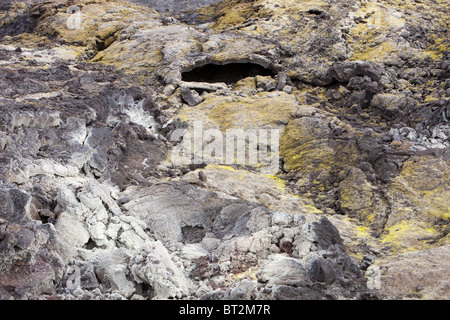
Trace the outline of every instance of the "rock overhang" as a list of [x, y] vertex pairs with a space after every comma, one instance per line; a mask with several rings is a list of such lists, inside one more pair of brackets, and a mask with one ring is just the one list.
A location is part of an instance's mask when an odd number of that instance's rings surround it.
[[[215, 25], [212, 31], [205, 26], [198, 28], [182, 24], [171, 18], [145, 13], [147, 20], [117, 31], [117, 40], [98, 52], [100, 59], [87, 68], [70, 61], [73, 79], [56, 79], [43, 72], [33, 79], [37, 84], [35, 93], [22, 96], [30, 82], [16, 74], [0, 84], [6, 87], [4, 114], [13, 115], [7, 108], [19, 108], [20, 101], [32, 101], [31, 115], [23, 114], [21, 125], [5, 128], [9, 122], [1, 122], [0, 149], [5, 165], [0, 168], [2, 182], [22, 187], [30, 195], [34, 182], [43, 185], [48, 198], [53, 200], [52, 188], [67, 184], [75, 192], [86, 171], [107, 159], [119, 159], [125, 165], [118, 168], [124, 176], [113, 176], [111, 181], [123, 188], [135, 183], [144, 191], [148, 186], [149, 170], [162, 161], [159, 157], [153, 162], [147, 154], [157, 151], [151, 147], [159, 139], [143, 130], [147, 122], [132, 123], [134, 117], [118, 114], [107, 123], [104, 131], [113, 130], [116, 144], [110, 145], [111, 139], [94, 144], [89, 138], [85, 147], [95, 149], [96, 157], [85, 166], [88, 153], [76, 159], [77, 166], [71, 169], [59, 159], [40, 159], [70, 155], [71, 149], [59, 140], [59, 134], [71, 128], [81, 131], [69, 141], [83, 143], [86, 127], [91, 131], [94, 122], [101, 126], [108, 111], [103, 108], [112, 101], [87, 98], [93, 94], [113, 96], [112, 91], [132, 82], [146, 92], [154, 89], [160, 91], [168, 84], [201, 91], [219, 91], [215, 94], [204, 93], [205, 102], [194, 107], [180, 106], [194, 117], [217, 101], [212, 118], [223, 121], [247, 108], [251, 117], [236, 116], [223, 126], [233, 126], [246, 119], [251, 127], [267, 119], [267, 114], [276, 116], [276, 126], [288, 126], [293, 138], [292, 146], [312, 141], [307, 152], [313, 157], [306, 173], [313, 173], [311, 180], [299, 170], [279, 175], [290, 189], [317, 201], [308, 206], [316, 214], [326, 213], [344, 231], [357, 219], [351, 230], [357, 237], [345, 235], [346, 244], [353, 254], [377, 252], [375, 242], [382, 240], [382, 254], [408, 250], [425, 249], [438, 244], [448, 244], [448, 231], [443, 230], [448, 214], [445, 200], [448, 189], [442, 177], [448, 170], [448, 140], [447, 82], [443, 83], [448, 63], [438, 50], [443, 43], [431, 27], [435, 22], [420, 18], [420, 13], [411, 11], [406, 29], [385, 34], [386, 28], [380, 29], [383, 35], [400, 43], [397, 51], [383, 42], [377, 59], [359, 52], [351, 57], [344, 40], [348, 39], [352, 50], [357, 50], [351, 27], [357, 27], [359, 37], [364, 37], [366, 23], [349, 20], [337, 1], [337, 6], [326, 12], [330, 19], [318, 19], [325, 10], [309, 9], [292, 11], [290, 17], [299, 16], [292, 25], [282, 24], [286, 33], [277, 33], [277, 17], [228, 20], [218, 16], [224, 23]], [[183, 74], [209, 65], [224, 67], [238, 63], [242, 66], [253, 64], [274, 72], [285, 71], [294, 82], [294, 93], [267, 92], [273, 85], [258, 87], [253, 80], [230, 89], [227, 84], [183, 81]], [[102, 224], [91, 225], [97, 218], [89, 217], [88, 230], [99, 244], [104, 245], [103, 232], [113, 238], [117, 235], [127, 250], [140, 244], [150, 229], [142, 230], [142, 225], [132, 218], [125, 224], [110, 216], [111, 228], [103, 229]], [[275, 229], [269, 242], [258, 234], [237, 233], [238, 237], [220, 247], [226, 257], [233, 257], [227, 246], [235, 244], [245, 249], [260, 240], [274, 252], [281, 249], [282, 240], [298, 245], [291, 241], [302, 233], [288, 228], [283, 240]], [[45, 62], [31, 57], [35, 39], [28, 34], [22, 37], [20, 46], [28, 42], [31, 48], [2, 52], [2, 58], [9, 55], [13, 62], [2, 61], [2, 66], [9, 69], [46, 69]], [[179, 115], [175, 101], [181, 92], [174, 88], [166, 96], [154, 94], [142, 108], [154, 112], [160, 126]], [[236, 196], [235, 176], [226, 168], [222, 174], [231, 181], [231, 187], [211, 169], [202, 168], [204, 179], [197, 179], [198, 171], [190, 183], [205, 188], [205, 183], [213, 185], [224, 194]], [[284, 189], [273, 194], [272, 190], [258, 193], [253, 201], [288, 211], [294, 196]], [[186, 242], [207, 238], [200, 245], [215, 248], [216, 241], [194, 223], [189, 223], [179, 239]], [[435, 37], [436, 49], [429, 59], [415, 54], [425, 47], [423, 40], [426, 35], [415, 26], [417, 21]], [[20, 175], [8, 181], [8, 169], [26, 164], [29, 174], [24, 180]], [[207, 256], [197, 267], [201, 278], [209, 265], [216, 273], [217, 259]], [[323, 124], [327, 136], [311, 136], [300, 130], [306, 123], [313, 129]], [[115, 72], [115, 66], [131, 74], [136, 72], [148, 78], [140, 82]], [[43, 224], [50, 227], [54, 218], [44, 219], [52, 208], [36, 207]], [[74, 43], [63, 33], [53, 41], [85, 48], [87, 42]], [[340, 13], [344, 26], [337, 24], [331, 33], [326, 32], [327, 23], [334, 21], [334, 13]], [[95, 200], [75, 195], [74, 206], [95, 205]], [[419, 45], [399, 54], [409, 39], [408, 33], [414, 35]], [[244, 254], [238, 257], [233, 268], [250, 272], [242, 262], [251, 257]], [[185, 168], [168, 168], [167, 175], [172, 177], [186, 174]], [[180, 255], [194, 257], [205, 250], [190, 247]], [[109, 90], [98, 90], [102, 85], [97, 80], [102, 77], [115, 85]], [[428, 158], [412, 153], [410, 145], [424, 149]], [[36, 32], [42, 32], [52, 16], [46, 14]], [[93, 79], [78, 74], [87, 70], [100, 73]], [[321, 258], [310, 257], [314, 268], [323, 267]], [[39, 127], [27, 120], [33, 118], [46, 120]], [[291, 1], [279, 5], [297, 9], [297, 2]], [[291, 33], [308, 26], [315, 26], [307, 33]], [[25, 151], [9, 163], [9, 159], [17, 154], [12, 146]], [[274, 1], [256, 0], [255, 4], [267, 3], [275, 10]], [[376, 94], [373, 100], [362, 103], [368, 93]], [[113, 194], [117, 193], [106, 181], [104, 187]], [[123, 272], [128, 272], [122, 261], [116, 261]], [[56, 84], [68, 90], [54, 93]], [[433, 145], [446, 150], [433, 154]], [[150, 286], [147, 278], [141, 285], [147, 291]], [[104, 206], [99, 215], [111, 211], [111, 207]], [[90, 35], [96, 37], [101, 30], [97, 27]], [[8, 39], [18, 45], [20, 36]], [[261, 14], [249, 3], [254, 16]], [[108, 9], [112, 20], [120, 17]], [[284, 290], [274, 287], [274, 297]], [[92, 109], [77, 113], [88, 104]], [[93, 171], [98, 179], [105, 172]], [[274, 109], [262, 103], [265, 97]], [[114, 65], [109, 69], [100, 70], [108, 63]], [[36, 150], [39, 160], [29, 156]], [[95, 5], [102, 9], [105, 4], [97, 1]], [[336, 171], [328, 170], [337, 161]], [[334, 253], [323, 254], [327, 261]], [[359, 4], [353, 3], [352, 10], [358, 10]], [[313, 113], [310, 101], [316, 101]], [[306, 163], [299, 161], [294, 163], [300, 167]], [[288, 116], [294, 109], [293, 122]], [[377, 41], [370, 44], [377, 51]], [[46, 62], [53, 69], [54, 60]], [[89, 245], [87, 250], [101, 250]], [[82, 98], [75, 104], [74, 95]], [[418, 124], [416, 118], [428, 120]], [[128, 108], [117, 108], [128, 114]], [[316, 173], [319, 164], [324, 171]], [[398, 42], [399, 33], [405, 40]], [[121, 225], [126, 232], [116, 230]], [[33, 193], [33, 206], [37, 204]], [[12, 169], [9, 178], [16, 174]], [[159, 143], [158, 148], [168, 147]], [[54, 110], [62, 110], [60, 116]], [[313, 22], [307, 15], [315, 17]]]

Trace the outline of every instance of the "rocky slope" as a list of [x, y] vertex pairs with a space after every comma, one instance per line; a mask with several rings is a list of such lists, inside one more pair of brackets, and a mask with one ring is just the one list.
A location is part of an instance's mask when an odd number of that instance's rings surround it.
[[[5, 1], [0, 7], [0, 298], [11, 299], [449, 299], [450, 241], [448, 222], [450, 217], [450, 97], [447, 3], [439, 0], [407, 1], [285, 1], [265, 0], [243, 1], [145, 1], [57, 0], [53, 1]], [[259, 151], [269, 148], [269, 155], [245, 164], [223, 156], [214, 143], [232, 129], [249, 134], [264, 129], [272, 138], [259, 145]], [[213, 135], [194, 142], [192, 158], [183, 162], [176, 151], [182, 144], [176, 136], [197, 130], [198, 126]]]

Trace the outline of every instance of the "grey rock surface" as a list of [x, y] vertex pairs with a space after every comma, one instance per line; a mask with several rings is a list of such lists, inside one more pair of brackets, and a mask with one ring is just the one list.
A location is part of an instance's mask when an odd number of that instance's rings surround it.
[[[436, 2], [426, 0], [406, 6], [403, 2], [317, 1], [298, 2], [193, 0], [189, 1], [133, 1], [145, 6], [136, 6], [123, 1], [83, 1], [77, 13], [66, 12], [73, 1], [5, 1], [0, 4], [0, 299], [120, 300], [143, 299], [313, 299], [448, 298], [448, 223], [450, 162], [449, 143], [449, 67], [442, 8]], [[261, 171], [266, 162], [245, 164], [211, 161], [207, 157], [196, 163], [177, 163], [173, 152], [179, 144], [171, 135], [191, 129], [196, 121], [221, 134], [230, 129], [279, 130], [279, 146], [270, 146], [270, 159], [276, 159], [269, 173]], [[220, 135], [200, 141], [196, 155], [207, 152], [208, 143], [220, 141]], [[66, 21], [81, 16], [79, 28], [69, 28]], [[258, 151], [270, 145], [259, 140]]]
[[145, 5], [150, 7], [156, 10], [161, 12], [165, 12], [170, 10], [177, 11], [198, 9], [198, 8], [207, 6], [221, 1], [219, 0], [131, 0], [133, 2]]

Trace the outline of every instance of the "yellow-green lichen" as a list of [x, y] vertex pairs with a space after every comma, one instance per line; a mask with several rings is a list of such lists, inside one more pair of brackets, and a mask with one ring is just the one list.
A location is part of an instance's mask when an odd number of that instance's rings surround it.
[[439, 233], [435, 230], [430, 228], [426, 228], [413, 221], [404, 220], [396, 224], [385, 229], [384, 235], [382, 237], [382, 243], [387, 244], [391, 247], [392, 252], [397, 253], [401, 253], [426, 249], [430, 247], [429, 240], [437, 237]]
[[313, 118], [302, 118], [295, 119], [288, 124], [281, 138], [280, 145], [280, 153], [284, 158], [286, 170], [298, 170], [304, 172], [319, 172], [324, 170], [328, 170], [333, 166], [334, 160], [334, 150], [329, 146], [328, 139], [328, 131], [326, 127], [317, 125], [319, 120], [307, 120]]
[[227, 97], [212, 95], [206, 97], [205, 101], [196, 106], [195, 110], [185, 107], [179, 115], [185, 119], [194, 119], [190, 115], [194, 113], [202, 113], [203, 115], [216, 123], [218, 128], [225, 132], [228, 129], [232, 129], [239, 128], [245, 130], [250, 129], [277, 128], [280, 124], [289, 120], [292, 113], [297, 107], [297, 103], [294, 97], [283, 92], [274, 94], [266, 93], [260, 93], [256, 96], [244, 97]]
[[413, 205], [418, 215], [432, 221], [437, 219], [450, 220], [450, 166], [444, 160], [430, 156], [413, 159], [405, 162], [399, 177], [394, 182], [392, 186], [392, 190], [404, 191], [403, 195], [407, 198], [407, 201]]
[[[386, 62], [393, 58], [406, 53], [411, 56], [422, 59], [429, 57], [436, 60], [442, 58], [443, 54], [449, 49], [449, 43], [448, 38], [443, 30], [448, 29], [448, 19], [442, 18], [442, 7], [436, 2], [424, 1], [419, 4], [424, 7], [419, 11], [417, 3], [409, 1], [384, 1], [380, 3], [369, 2], [362, 4], [361, 8], [352, 15], [361, 20], [350, 32], [348, 42], [352, 49], [353, 53], [352, 60], [366, 60], [380, 62]], [[435, 32], [431, 32], [426, 35], [428, 46], [424, 49], [413, 45], [409, 42], [395, 38], [396, 32], [403, 30], [407, 23], [412, 23], [408, 17], [412, 15], [420, 16], [424, 11], [435, 17], [432, 21]]]

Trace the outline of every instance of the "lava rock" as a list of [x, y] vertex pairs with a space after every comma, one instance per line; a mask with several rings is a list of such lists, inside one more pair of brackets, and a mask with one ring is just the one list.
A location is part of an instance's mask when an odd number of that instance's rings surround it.
[[307, 268], [310, 275], [312, 281], [324, 282], [330, 284], [334, 282], [336, 278], [335, 270], [327, 261], [327, 260], [321, 257], [316, 257], [311, 260], [308, 264]]
[[181, 95], [184, 101], [190, 106], [195, 106], [202, 102], [204, 100], [203, 99], [195, 90], [191, 90], [187, 88], [182, 88], [181, 91]]
[[336, 244], [343, 246], [343, 241], [341, 237], [337, 228], [323, 215], [318, 222], [314, 222], [310, 225], [308, 230], [309, 234], [313, 237], [313, 241], [322, 249], [327, 249], [331, 246]]

